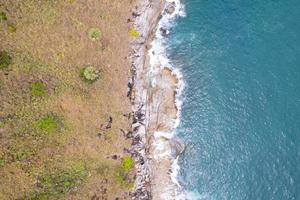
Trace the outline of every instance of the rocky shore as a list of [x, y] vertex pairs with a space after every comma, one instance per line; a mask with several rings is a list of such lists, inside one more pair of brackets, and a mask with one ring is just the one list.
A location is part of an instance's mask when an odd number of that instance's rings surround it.
[[167, 2], [163, 0], [156, 1], [148, 0], [143, 0], [132, 12], [132, 18], [128, 20], [130, 27], [135, 27], [141, 35], [138, 39], [133, 40], [131, 44], [132, 50], [130, 54], [130, 58], [132, 63], [131, 76], [128, 84], [129, 88], [128, 95], [132, 103], [133, 111], [133, 119], [132, 130], [129, 134], [132, 139], [132, 147], [130, 151], [136, 162], [136, 173], [135, 190], [131, 193], [132, 199], [175, 199], [179, 191], [179, 187], [171, 177], [171, 165], [179, 153], [183, 151], [183, 145], [172, 137], [168, 137], [168, 133], [175, 127], [176, 120], [178, 116], [178, 109], [175, 103], [178, 90], [178, 78], [168, 66], [163, 66], [164, 63], [150, 64], [151, 55], [157, 53], [153, 51], [149, 52], [151, 48], [151, 43], [155, 37], [157, 30], [161, 32], [165, 37], [169, 31], [161, 27], [158, 30], [158, 24], [163, 15], [171, 15], [175, 10], [175, 6], [174, 2]]

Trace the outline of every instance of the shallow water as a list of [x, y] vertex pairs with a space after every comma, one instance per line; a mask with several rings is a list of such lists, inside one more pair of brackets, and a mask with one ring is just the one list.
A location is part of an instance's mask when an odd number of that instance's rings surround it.
[[266, 200], [275, 199], [281, 200], [300, 199], [300, 0], [281, 1], [277, 0], [256, 0], [252, 1], [238, 0], [234, 1], [226, 0], [184, 0], [186, 17], [177, 19], [177, 24], [171, 31], [169, 38], [168, 54], [174, 66], [181, 69], [185, 82], [181, 120], [177, 132], [187, 145], [186, 150], [179, 160], [179, 164], [181, 168], [178, 179], [185, 190], [193, 194], [192, 199], [220, 200], [225, 199], [242, 200]]

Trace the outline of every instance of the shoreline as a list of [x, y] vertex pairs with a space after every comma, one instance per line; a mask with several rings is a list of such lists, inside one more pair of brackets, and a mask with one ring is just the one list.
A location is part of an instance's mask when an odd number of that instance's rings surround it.
[[[156, 44], [158, 37], [165, 37], [169, 31], [162, 26], [162, 20], [169, 20], [178, 15], [178, 5], [179, 1], [167, 1], [163, 0], [154, 2], [150, 0], [145, 0], [138, 5], [132, 13], [133, 21], [130, 25], [136, 28], [142, 36], [131, 42], [132, 50], [130, 57], [132, 63], [131, 76], [128, 84], [129, 88], [128, 95], [132, 103], [133, 116], [132, 133], [132, 147], [130, 152], [135, 160], [136, 175], [135, 190], [131, 193], [132, 199], [174, 199], [180, 195], [181, 191], [180, 186], [175, 179], [177, 167], [174, 167], [176, 159], [180, 153], [184, 150], [184, 145], [178, 140], [174, 138], [172, 132], [178, 124], [180, 112], [180, 106], [178, 102], [178, 96], [180, 95], [182, 88], [181, 78], [179, 73], [174, 71], [172, 66], [160, 59], [159, 50]], [[161, 183], [165, 184], [161, 188]]]

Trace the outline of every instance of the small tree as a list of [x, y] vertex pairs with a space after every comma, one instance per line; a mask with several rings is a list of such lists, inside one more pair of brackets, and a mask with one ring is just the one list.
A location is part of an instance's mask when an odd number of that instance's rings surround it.
[[98, 79], [99, 79], [100, 75], [98, 74], [100, 74], [99, 70], [95, 69], [97, 68], [93, 66], [88, 66], [82, 69], [80, 74], [84, 81], [89, 83], [93, 83], [94, 82]]

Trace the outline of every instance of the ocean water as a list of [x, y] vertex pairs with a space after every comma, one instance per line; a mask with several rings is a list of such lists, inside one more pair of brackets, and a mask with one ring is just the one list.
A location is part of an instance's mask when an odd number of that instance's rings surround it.
[[300, 200], [300, 0], [182, 0], [185, 9], [186, 17], [177, 17], [175, 26], [171, 29], [168, 38], [167, 52], [173, 66], [181, 70], [185, 84], [182, 96], [183, 100], [180, 123], [176, 130], [177, 134], [186, 144], [186, 149], [179, 159], [180, 170], [178, 180], [191, 199], [226, 200]]

